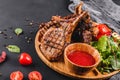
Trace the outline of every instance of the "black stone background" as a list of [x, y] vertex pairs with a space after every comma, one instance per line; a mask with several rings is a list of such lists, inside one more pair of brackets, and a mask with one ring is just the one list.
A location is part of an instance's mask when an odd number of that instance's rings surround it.
[[[70, 0], [0, 0], [0, 31], [4, 31], [3, 32], [8, 35], [0, 34], [0, 52], [4, 51], [3, 50], [7, 52], [7, 58], [5, 62], [1, 64], [0, 65], [0, 73], [2, 73], [2, 76], [0, 76], [0, 80], [9, 80], [9, 76], [11, 72], [18, 70], [20, 70], [24, 75], [24, 80], [28, 80], [28, 76], [27, 78], [28, 73], [34, 70], [40, 71], [43, 77], [43, 80], [76, 80], [62, 75], [54, 71], [44, 64], [40, 59], [37, 54], [35, 50], [34, 43], [35, 36], [38, 29], [38, 24], [34, 24], [35, 23], [33, 22], [41, 23], [42, 22], [46, 22], [50, 20], [51, 16], [55, 15], [59, 15], [64, 16], [70, 14], [71, 14], [68, 10], [67, 8], [70, 2], [68, 1]], [[19, 54], [9, 52], [4, 46], [4, 45], [8, 45], [11, 44], [17, 45], [21, 48], [21, 52], [27, 52], [32, 56], [33, 60], [33, 64], [30, 66], [23, 66], [19, 64], [18, 59], [20, 54], [18, 53]], [[14, 30], [14, 29], [18, 27], [21, 27], [23, 30], [24, 31], [22, 35], [18, 36], [15, 35]], [[32, 38], [32, 42], [31, 40], [30, 43], [27, 43], [27, 40], [24, 38], [27, 37]], [[113, 0], [119, 5], [120, 5], [120, 1], [118, 0]], [[27, 25], [31, 22], [32, 22], [33, 24], [32, 26]], [[26, 18], [30, 20], [30, 21], [27, 21], [25, 20]], [[11, 40], [10, 36], [14, 37]], [[110, 79], [113, 80], [117, 80], [115, 79]], [[119, 80], [120, 80], [120, 79], [116, 79]], [[11, 28], [12, 26], [12, 30]]]

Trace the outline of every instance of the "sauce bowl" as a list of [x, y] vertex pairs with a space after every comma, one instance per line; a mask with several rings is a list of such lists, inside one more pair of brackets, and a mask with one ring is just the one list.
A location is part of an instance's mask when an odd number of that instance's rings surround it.
[[[65, 64], [67, 67], [69, 71], [70, 69], [70, 72], [73, 72], [77, 74], [82, 74], [83, 75], [96, 68], [100, 62], [101, 60], [99, 52], [93, 47], [92, 46], [85, 43], [73, 43], [71, 44], [70, 44], [65, 48], [64, 53], [64, 58]], [[94, 58], [95, 62], [94, 64], [89, 66], [85, 66], [79, 65], [71, 61], [68, 57], [68, 55], [72, 52], [74, 51], [80, 51], [85, 52], [92, 56]]]

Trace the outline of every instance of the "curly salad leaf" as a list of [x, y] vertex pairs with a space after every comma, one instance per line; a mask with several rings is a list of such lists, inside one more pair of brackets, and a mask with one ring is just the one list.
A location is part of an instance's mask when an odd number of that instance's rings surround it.
[[98, 68], [102, 73], [107, 72], [109, 72], [120, 69], [120, 48], [117, 42], [114, 41], [112, 37], [104, 36], [103, 36], [97, 41], [92, 42], [92, 44], [91, 45], [96, 48], [99, 52], [101, 56], [101, 62], [99, 66], [98, 67]]

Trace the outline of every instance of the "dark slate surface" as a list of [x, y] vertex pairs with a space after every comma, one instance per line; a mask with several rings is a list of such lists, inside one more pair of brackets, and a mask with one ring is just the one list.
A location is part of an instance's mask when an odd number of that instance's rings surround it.
[[[2, 76], [0, 76], [0, 80], [9, 80], [9, 76], [11, 72], [18, 70], [20, 70], [24, 75], [24, 80], [28, 80], [27, 76], [30, 71], [36, 70], [40, 71], [43, 76], [43, 80], [74, 80], [76, 79], [69, 78], [58, 73], [52, 70], [43, 63], [39, 58], [36, 53], [34, 46], [34, 40], [36, 33], [38, 29], [38, 24], [34, 24], [33, 26], [28, 26], [28, 24], [32, 21], [25, 21], [25, 18], [29, 18], [28, 19], [38, 23], [49, 21], [52, 15], [60, 15], [64, 16], [70, 14], [70, 13], [67, 8], [70, 2], [68, 1], [70, 0], [0, 0], [0, 31], [3, 31], [4, 33], [5, 34], [0, 34], [0, 52], [4, 51], [3, 50], [7, 52], [7, 59], [4, 63], [0, 64], [0, 73], [2, 73]], [[32, 56], [33, 60], [33, 65], [29, 66], [21, 66], [18, 61], [19, 55], [21, 54], [17, 54], [11, 53], [4, 47], [4, 45], [8, 45], [11, 44], [17, 45], [21, 48], [21, 52], [27, 52]], [[24, 33], [21, 35], [19, 37], [14, 34], [14, 29], [18, 27], [20, 27], [23, 29]], [[28, 44], [26, 39], [25, 38], [25, 37], [32, 38], [32, 41]], [[114, 77], [109, 80], [120, 80], [118, 76], [120, 74], [116, 75], [118, 78]], [[116, 4], [120, 4], [120, 2], [119, 0], [115, 0]], [[10, 36], [14, 37], [11, 40]], [[3, 35], [6, 34], [7, 34], [7, 36]], [[11, 28], [12, 26], [12, 30]]]

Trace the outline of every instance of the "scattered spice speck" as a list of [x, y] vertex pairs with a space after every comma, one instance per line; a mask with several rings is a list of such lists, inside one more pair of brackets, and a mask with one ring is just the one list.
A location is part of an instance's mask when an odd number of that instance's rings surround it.
[[27, 18], [25, 18], [25, 21], [31, 21]]
[[11, 36], [8, 37], [11, 39], [13, 39], [13, 37]]
[[3, 34], [3, 31], [0, 31], [0, 34]]
[[33, 40], [31, 39], [33, 38], [28, 38], [29, 41]]
[[28, 45], [30, 42], [28, 39], [27, 41]]
[[7, 31], [7, 29], [4, 29], [4, 31]]
[[25, 35], [25, 39], [28, 39], [27, 35], [26, 37]]
[[7, 39], [7, 36], [4, 36], [4, 39]]
[[31, 37], [27, 37], [26, 35], [25, 39], [26, 39], [28, 44], [30, 44], [32, 40], [32, 38]]
[[3, 47], [7, 47], [6, 43], [5, 45], [4, 43]]
[[13, 27], [9, 27], [9, 29], [13, 29]]
[[33, 24], [33, 22], [30, 22], [29, 25], [32, 26]]
[[30, 34], [33, 34], [33, 31], [30, 31]]
[[3, 35], [6, 36], [8, 35], [4, 33]]

